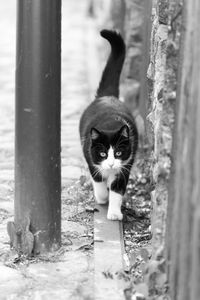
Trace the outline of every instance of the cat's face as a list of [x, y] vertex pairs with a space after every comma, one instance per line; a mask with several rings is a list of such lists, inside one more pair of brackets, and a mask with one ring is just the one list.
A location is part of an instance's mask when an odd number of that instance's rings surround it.
[[115, 132], [101, 132], [94, 128], [92, 128], [91, 133], [91, 138], [92, 142], [91, 151], [92, 160], [95, 166], [97, 166], [100, 172], [102, 173], [105, 171], [119, 171], [131, 155], [131, 149], [129, 137], [129, 131], [128, 126], [124, 125], [121, 129]]

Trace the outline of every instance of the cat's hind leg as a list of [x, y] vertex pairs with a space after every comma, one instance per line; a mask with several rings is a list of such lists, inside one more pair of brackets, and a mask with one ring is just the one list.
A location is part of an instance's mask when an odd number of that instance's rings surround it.
[[94, 192], [95, 198], [97, 203], [100, 204], [106, 204], [108, 201], [108, 194], [107, 183], [103, 181], [99, 182], [93, 180], [95, 179], [92, 179], [92, 181]]

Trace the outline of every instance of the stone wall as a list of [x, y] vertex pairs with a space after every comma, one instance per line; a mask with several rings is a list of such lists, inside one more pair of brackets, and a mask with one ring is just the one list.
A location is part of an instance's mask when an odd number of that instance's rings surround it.
[[165, 246], [166, 226], [166, 222], [168, 199], [168, 190], [171, 166], [172, 160], [171, 160], [175, 114], [177, 82], [177, 72], [179, 56], [180, 40], [181, 16], [179, 12], [180, 8], [180, 1], [154, 0], [153, 7], [153, 19], [151, 41], [151, 54], [150, 63], [148, 71], [148, 82], [150, 94], [149, 103], [149, 113], [147, 118], [151, 129], [149, 132], [153, 146], [153, 162], [152, 167], [155, 184], [155, 189], [152, 193], [153, 212], [152, 215], [152, 225], [153, 237], [152, 244], [154, 248], [153, 254], [154, 258]]

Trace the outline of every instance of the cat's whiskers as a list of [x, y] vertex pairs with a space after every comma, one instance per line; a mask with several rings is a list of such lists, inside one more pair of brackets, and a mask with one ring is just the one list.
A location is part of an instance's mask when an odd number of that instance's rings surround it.
[[93, 174], [94, 177], [98, 175], [101, 175], [102, 177], [102, 173], [100, 169], [98, 168], [96, 168], [95, 172]]
[[133, 163], [129, 163], [125, 162], [121, 165], [124, 167], [127, 167], [125, 166], [129, 167], [130, 166], [131, 168], [132, 164]]
[[[129, 173], [130, 171], [126, 166], [122, 166], [122, 169]], [[130, 164], [130, 166], [131, 166], [131, 165]]]
[[133, 158], [133, 154], [131, 153], [129, 157], [129, 158], [124, 161], [123, 160], [122, 166], [132, 166], [133, 165], [132, 161], [131, 163], [129, 163], [132, 159]]
[[126, 182], [126, 178], [123, 172], [122, 167], [120, 170], [120, 174], [122, 174], [125, 184]]

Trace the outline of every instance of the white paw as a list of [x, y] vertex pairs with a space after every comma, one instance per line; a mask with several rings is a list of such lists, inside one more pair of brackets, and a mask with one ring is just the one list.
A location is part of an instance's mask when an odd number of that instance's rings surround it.
[[108, 200], [108, 198], [102, 198], [95, 196], [95, 197], [97, 204], [107, 204]]
[[92, 183], [93, 182], [94, 193], [96, 201], [99, 204], [106, 204], [108, 201], [108, 192], [106, 182], [95, 182], [93, 179]]
[[123, 218], [123, 213], [122, 215], [121, 211], [112, 211], [108, 210], [107, 217], [107, 219], [112, 220], [117, 220], [121, 221]]

